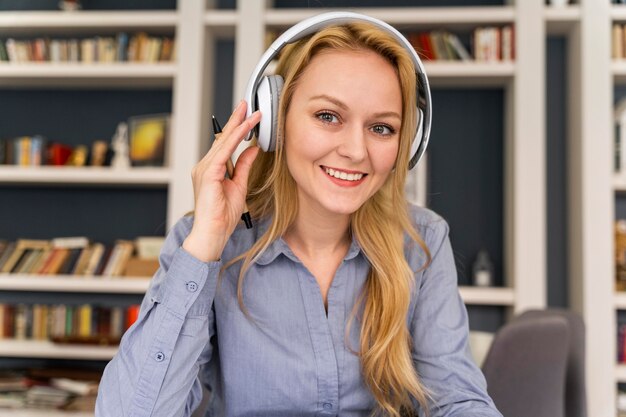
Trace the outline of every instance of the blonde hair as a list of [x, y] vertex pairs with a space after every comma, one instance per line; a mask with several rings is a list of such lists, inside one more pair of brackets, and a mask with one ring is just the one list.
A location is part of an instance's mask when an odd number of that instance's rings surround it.
[[282, 236], [294, 221], [298, 208], [296, 185], [287, 167], [285, 153], [282, 144], [286, 114], [299, 79], [313, 57], [324, 50], [354, 51], [371, 50], [388, 60], [396, 70], [402, 91], [402, 121], [396, 167], [378, 192], [362, 205], [351, 217], [351, 232], [360, 245], [371, 266], [364, 288], [353, 310], [346, 334], [354, 317], [360, 316], [360, 358], [363, 377], [378, 405], [373, 415], [380, 413], [395, 417], [412, 412], [414, 398], [428, 414], [427, 391], [421, 384], [412, 361], [410, 334], [406, 323], [414, 274], [404, 256], [404, 237], [405, 233], [423, 249], [428, 264], [431, 254], [410, 220], [404, 191], [411, 144], [416, 131], [416, 82], [415, 67], [407, 51], [388, 33], [372, 25], [364, 23], [355, 23], [347, 25], [328, 27], [283, 49], [276, 72], [285, 79], [279, 106], [279, 137], [276, 153], [260, 153], [249, 174], [248, 205], [253, 218], [270, 218], [270, 224], [267, 230], [249, 250], [226, 264], [225, 268], [243, 260], [238, 282], [238, 298], [241, 309], [248, 314], [243, 302], [243, 285], [245, 274], [252, 264], [274, 240]]

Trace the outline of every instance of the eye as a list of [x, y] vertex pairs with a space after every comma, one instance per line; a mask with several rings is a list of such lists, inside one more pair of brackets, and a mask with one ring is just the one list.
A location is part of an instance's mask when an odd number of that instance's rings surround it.
[[315, 116], [323, 122], [326, 123], [338, 123], [339, 121], [338, 117], [334, 113], [327, 111], [322, 111], [315, 114]]
[[391, 127], [387, 125], [381, 124], [377, 124], [372, 127], [371, 130], [375, 133], [382, 136], [389, 136], [395, 133], [395, 130]]

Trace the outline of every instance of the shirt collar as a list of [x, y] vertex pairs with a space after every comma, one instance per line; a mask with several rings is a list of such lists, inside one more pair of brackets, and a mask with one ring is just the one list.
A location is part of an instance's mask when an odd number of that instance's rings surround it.
[[[301, 262], [289, 247], [282, 237], [280, 237], [269, 244], [265, 251], [264, 250], [255, 262], [259, 265], [267, 265], [274, 261], [281, 254], [295, 262], [300, 263]], [[362, 250], [357, 240], [353, 235], [350, 247], [344, 259], [345, 260], [349, 260], [355, 258]], [[259, 222], [259, 238], [267, 229], [271, 220], [267, 219]]]

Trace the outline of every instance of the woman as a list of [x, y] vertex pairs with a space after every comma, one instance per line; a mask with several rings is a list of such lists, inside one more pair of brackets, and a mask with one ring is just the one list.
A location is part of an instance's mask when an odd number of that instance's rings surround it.
[[[96, 412], [98, 416], [189, 416], [201, 400], [202, 382], [212, 391], [208, 416], [296, 416], [315, 415], [366, 416], [370, 415], [501, 416], [486, 393], [484, 377], [470, 358], [466, 309], [459, 295], [446, 222], [431, 211], [407, 205], [403, 192], [416, 125], [416, 70], [407, 51], [393, 37], [376, 27], [363, 22], [325, 28], [283, 49], [277, 71], [284, 79], [278, 117], [279, 138], [276, 153], [259, 153], [256, 147], [248, 148], [239, 158], [233, 179], [224, 179], [225, 164], [245, 135], [260, 121], [259, 111], [246, 118], [246, 102], [240, 102], [219, 139], [192, 171], [196, 214], [182, 218], [170, 232], [160, 258], [161, 265], [145, 297], [137, 323], [124, 336], [118, 353], [107, 366], [101, 383]], [[246, 202], [257, 226], [249, 230], [237, 224]]]

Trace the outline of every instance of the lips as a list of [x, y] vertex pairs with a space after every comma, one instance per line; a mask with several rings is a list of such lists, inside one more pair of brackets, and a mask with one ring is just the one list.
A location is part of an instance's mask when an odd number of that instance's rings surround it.
[[335, 179], [351, 182], [355, 182], [356, 183], [362, 180], [368, 174], [356, 171], [340, 170], [335, 168], [331, 168], [323, 166], [321, 166], [322, 170], [329, 176]]

